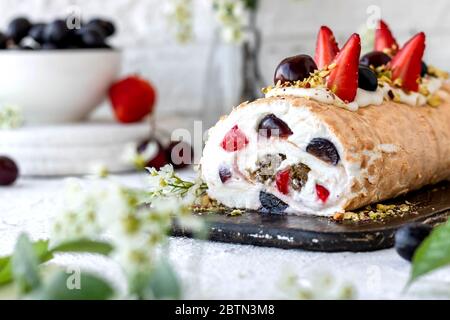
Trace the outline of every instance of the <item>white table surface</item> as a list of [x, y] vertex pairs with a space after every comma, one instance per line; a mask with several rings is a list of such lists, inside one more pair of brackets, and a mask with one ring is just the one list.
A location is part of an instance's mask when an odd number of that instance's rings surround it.
[[[358, 298], [366, 299], [393, 298], [432, 298], [450, 299], [450, 269], [444, 269], [422, 279], [406, 293], [402, 292], [410, 269], [409, 263], [401, 259], [393, 249], [367, 253], [320, 253], [297, 250], [287, 250], [240, 245], [217, 243], [187, 239], [173, 238], [170, 242], [170, 256], [183, 282], [185, 289], [185, 297], [189, 299], [257, 299], [287, 298], [280, 284], [286, 275], [292, 273], [301, 278], [310, 278], [323, 273], [332, 274], [337, 281], [348, 281], [355, 286]], [[25, 231], [34, 239], [47, 238], [50, 224], [60, 198], [57, 196], [64, 184], [63, 179], [37, 179], [21, 178], [15, 186], [7, 188], [0, 188], [0, 255], [8, 254], [12, 251], [16, 238], [20, 232]], [[65, 265], [78, 265], [99, 271], [114, 282], [119, 290], [124, 291], [126, 287], [123, 276], [118, 266], [105, 259], [92, 256], [61, 255], [55, 258], [53, 263]], [[127, 185], [139, 187], [145, 187], [145, 174], [134, 174], [113, 177]]]

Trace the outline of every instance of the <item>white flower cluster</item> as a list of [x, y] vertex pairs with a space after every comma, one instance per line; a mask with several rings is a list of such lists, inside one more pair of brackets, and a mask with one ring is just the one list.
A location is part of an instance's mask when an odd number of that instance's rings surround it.
[[202, 227], [200, 220], [192, 215], [191, 206], [201, 187], [194, 183], [184, 181], [176, 176], [171, 166], [166, 166], [159, 172], [151, 169], [151, 181], [157, 182], [157, 186], [152, 184], [149, 193], [130, 189], [108, 180], [86, 183], [76, 180], [70, 180], [65, 191], [64, 202], [53, 225], [50, 242], [52, 246], [68, 241], [86, 238], [96, 240], [100, 238], [109, 240], [114, 248], [112, 256], [122, 267], [125, 273], [131, 278], [143, 273], [148, 273], [158, 258], [158, 249], [167, 239], [172, 222], [174, 218], [185, 227], [195, 231]]
[[192, 0], [167, 0], [166, 3], [165, 13], [171, 27], [174, 31], [177, 40], [181, 43], [185, 43], [190, 41], [193, 37], [193, 25]]
[[9, 105], [5, 105], [1, 106], [0, 104], [0, 129], [13, 129], [21, 127], [23, 124], [23, 119], [22, 110], [18, 107]]
[[247, 19], [247, 15], [246, 6], [243, 0], [214, 0], [213, 5], [216, 20], [220, 23], [222, 30], [222, 36], [224, 40], [229, 43], [238, 43], [242, 41], [243, 37], [243, 29], [245, 26]]

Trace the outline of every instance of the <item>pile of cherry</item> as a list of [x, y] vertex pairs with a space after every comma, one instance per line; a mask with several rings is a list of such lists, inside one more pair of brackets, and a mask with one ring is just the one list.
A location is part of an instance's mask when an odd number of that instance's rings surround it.
[[81, 22], [78, 24], [73, 23], [73, 28], [70, 20], [64, 19], [57, 19], [49, 23], [32, 23], [27, 17], [17, 17], [9, 23], [5, 32], [0, 34], [0, 49], [44, 50], [67, 49], [89, 49], [110, 48], [106, 40], [116, 32], [115, 24], [108, 20], [96, 18], [92, 19], [85, 23]]

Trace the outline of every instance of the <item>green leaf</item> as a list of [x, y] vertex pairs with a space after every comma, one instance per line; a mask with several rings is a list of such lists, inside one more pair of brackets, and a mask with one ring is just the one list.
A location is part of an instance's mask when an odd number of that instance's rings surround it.
[[167, 259], [163, 259], [155, 268], [151, 274], [148, 285], [144, 293], [144, 298], [149, 299], [169, 299], [176, 300], [181, 299], [181, 286], [178, 277], [170, 264]]
[[55, 253], [59, 252], [60, 253], [70, 253], [68, 252], [77, 253], [95, 253], [104, 255], [108, 255], [112, 252], [113, 248], [109, 243], [97, 241], [94, 241], [86, 239], [81, 239], [77, 240], [63, 243], [53, 248], [52, 248], [51, 252]]
[[86, 272], [72, 273], [67, 273], [62, 271], [58, 271], [42, 286], [28, 297], [32, 299], [47, 300], [106, 300], [112, 298], [115, 293], [111, 285], [106, 281], [92, 274]]
[[[0, 257], [0, 287], [11, 283], [13, 279], [12, 271], [11, 256]], [[49, 260], [53, 257], [52, 253], [48, 249], [48, 241], [44, 240], [40, 240], [32, 243], [33, 250], [38, 257], [39, 263], [43, 263]]]
[[18, 239], [15, 246], [14, 252], [11, 258], [12, 274], [13, 278], [18, 286], [20, 292], [26, 293], [40, 286], [41, 282], [39, 272], [39, 258], [35, 252], [32, 244], [27, 235], [21, 234]]
[[412, 269], [409, 284], [415, 281], [420, 277], [432, 271], [450, 264], [450, 222], [435, 228], [432, 232], [422, 243], [417, 250], [413, 258]]

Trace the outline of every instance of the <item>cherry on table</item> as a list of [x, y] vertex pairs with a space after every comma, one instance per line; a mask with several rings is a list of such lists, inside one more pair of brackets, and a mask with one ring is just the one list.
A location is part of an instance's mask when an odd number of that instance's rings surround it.
[[0, 156], [0, 186], [8, 186], [13, 184], [17, 179], [19, 175], [19, 170], [15, 162], [11, 159], [5, 156]]
[[161, 143], [157, 140], [145, 140], [138, 145], [137, 150], [138, 154], [144, 154], [149, 146], [150, 144], [155, 143], [157, 146], [157, 152], [155, 156], [151, 159], [150, 159], [146, 162], [145, 167], [154, 168], [158, 170], [169, 163], [169, 162], [166, 156], [166, 152], [163, 147]]
[[194, 156], [194, 151], [192, 147], [189, 143], [182, 141], [173, 141], [166, 149], [166, 156], [169, 161], [175, 169], [181, 169], [193, 164]]

